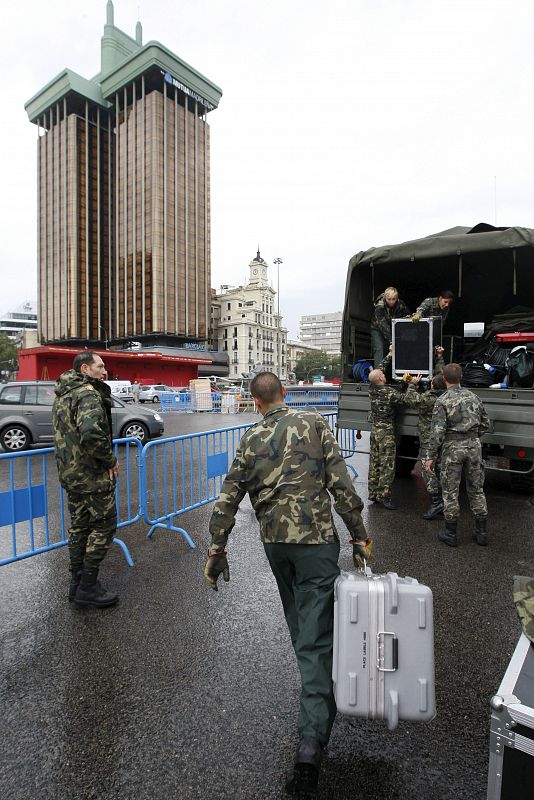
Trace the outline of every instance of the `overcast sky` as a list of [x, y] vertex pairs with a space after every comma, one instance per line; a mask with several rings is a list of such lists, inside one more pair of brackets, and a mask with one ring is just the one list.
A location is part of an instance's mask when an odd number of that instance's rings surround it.
[[[115, 0], [115, 24], [134, 37], [136, 19], [141, 18], [144, 42], [157, 39], [224, 90], [219, 108], [210, 113], [212, 202], [212, 286], [243, 283], [258, 246], [267, 263], [280, 256], [280, 306], [291, 337], [297, 334], [300, 315], [342, 310], [348, 260], [360, 250], [422, 236], [457, 225], [472, 225], [481, 222], [534, 227], [534, 2], [524, 0], [269, 0]], [[106, 0], [27, 0], [2, 5], [3, 39], [0, 53], [2, 126], [0, 134], [2, 230], [0, 312], [36, 295], [36, 127], [29, 123], [23, 104], [66, 66], [89, 79], [100, 70], [100, 40], [105, 22]], [[276, 289], [276, 268], [269, 268]]]

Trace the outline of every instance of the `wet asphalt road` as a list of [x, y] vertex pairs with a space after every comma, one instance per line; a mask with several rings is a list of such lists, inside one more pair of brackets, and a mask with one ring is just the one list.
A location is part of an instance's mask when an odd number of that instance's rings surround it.
[[[104, 584], [120, 592], [120, 605], [109, 610], [80, 610], [66, 602], [67, 552], [65, 548], [0, 568], [0, 796], [5, 800], [133, 800], [202, 799], [270, 800], [278, 797], [296, 745], [299, 678], [274, 581], [262, 549], [249, 500], [244, 501], [228, 546], [232, 580], [216, 594], [205, 585], [202, 575], [211, 505], [180, 518], [198, 546], [194, 551], [176, 534], [158, 530], [152, 541], [146, 539], [147, 526], [141, 521], [121, 532], [137, 563], [129, 569], [118, 547], [112, 548], [100, 573]], [[320, 797], [324, 800], [485, 800], [489, 733], [489, 699], [496, 690], [521, 632], [510, 597], [513, 574], [534, 575], [532, 507], [525, 496], [511, 494], [504, 479], [489, 475], [487, 482], [491, 544], [486, 550], [471, 542], [471, 524], [464, 495], [460, 546], [454, 551], [436, 541], [440, 523], [420, 520], [427, 501], [421, 478], [398, 479], [393, 492], [401, 507], [395, 513], [366, 503], [365, 522], [375, 541], [374, 572], [393, 571], [418, 578], [433, 589], [436, 645], [437, 718], [429, 724], [402, 724], [390, 733], [383, 722], [364, 722], [337, 716], [321, 778]], [[237, 424], [257, 417], [190, 415], [166, 417], [166, 435]], [[367, 455], [352, 460], [360, 473], [355, 484], [365, 501]], [[340, 521], [341, 567], [350, 569], [352, 552]]]

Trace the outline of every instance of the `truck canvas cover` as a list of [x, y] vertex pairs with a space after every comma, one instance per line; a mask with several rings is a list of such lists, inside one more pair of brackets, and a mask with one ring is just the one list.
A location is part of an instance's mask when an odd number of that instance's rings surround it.
[[[530, 308], [534, 294], [534, 229], [519, 227], [496, 228], [485, 223], [481, 223], [472, 228], [458, 227], [404, 243], [371, 248], [358, 253], [350, 260], [346, 288], [342, 348], [346, 365], [355, 357], [370, 356], [369, 326], [375, 299], [387, 286], [394, 285], [412, 312], [425, 297], [438, 295], [441, 289], [450, 289], [457, 295], [446, 323], [446, 333], [463, 337], [463, 322], [484, 322], [488, 333], [495, 317], [506, 316], [506, 324], [498, 327], [502, 330], [524, 330], [527, 319], [534, 323], [534, 309]], [[519, 318], [520, 327], [514, 327]]]

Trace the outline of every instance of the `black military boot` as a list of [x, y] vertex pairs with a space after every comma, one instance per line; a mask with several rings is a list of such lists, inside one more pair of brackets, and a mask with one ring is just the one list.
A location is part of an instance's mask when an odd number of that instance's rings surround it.
[[442, 497], [439, 493], [434, 494], [430, 495], [430, 499], [431, 503], [429, 507], [426, 512], [422, 515], [423, 519], [430, 520], [435, 519], [442, 514], [444, 509], [444, 505]]
[[475, 519], [476, 530], [473, 535], [473, 539], [481, 546], [488, 546], [487, 521], [487, 517], [483, 516], [476, 516]]
[[388, 497], [379, 498], [375, 498], [375, 501], [382, 505], [385, 508], [389, 510], [397, 510], [398, 506], [392, 499], [389, 495]]
[[323, 747], [318, 740], [312, 737], [303, 737], [300, 742], [298, 747], [292, 775], [286, 783], [285, 788], [287, 796], [295, 798], [299, 800], [312, 800], [317, 797], [318, 783], [320, 767], [323, 753]]
[[438, 533], [439, 540], [451, 547], [457, 547], [457, 521], [445, 521], [445, 530]]
[[80, 583], [82, 568], [81, 567], [77, 568], [70, 568], [71, 576], [69, 588], [68, 597], [69, 602], [73, 602], [79, 583]]
[[118, 600], [118, 595], [105, 590], [97, 579], [98, 573], [98, 568], [89, 568], [84, 566], [82, 570], [80, 582], [74, 597], [74, 602], [80, 606], [108, 607], [114, 605]]

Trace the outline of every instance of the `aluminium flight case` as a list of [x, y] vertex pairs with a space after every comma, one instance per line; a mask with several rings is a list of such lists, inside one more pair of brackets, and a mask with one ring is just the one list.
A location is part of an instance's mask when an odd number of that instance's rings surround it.
[[490, 753], [488, 775], [487, 800], [531, 800], [534, 796], [534, 647], [526, 636], [522, 634], [510, 661], [497, 693], [491, 700]]
[[399, 720], [430, 721], [436, 714], [435, 697], [433, 614], [432, 592], [430, 588], [409, 577], [399, 578], [396, 573], [390, 572], [385, 575], [373, 575], [368, 568], [363, 572], [350, 573], [342, 571], [335, 584], [333, 681], [337, 708], [343, 714], [370, 719], [385, 719], [390, 730], [395, 728]]

